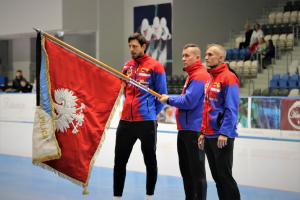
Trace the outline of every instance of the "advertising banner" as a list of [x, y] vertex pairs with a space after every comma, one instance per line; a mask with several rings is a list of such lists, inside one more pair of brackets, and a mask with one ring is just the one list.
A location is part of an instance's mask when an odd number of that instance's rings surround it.
[[292, 99], [284, 99], [282, 100], [281, 101], [281, 115], [280, 126], [282, 130], [293, 130], [300, 131], [300, 100]]

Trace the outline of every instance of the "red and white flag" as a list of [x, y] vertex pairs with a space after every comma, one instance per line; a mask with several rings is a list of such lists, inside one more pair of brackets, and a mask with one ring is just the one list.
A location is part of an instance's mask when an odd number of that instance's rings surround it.
[[68, 179], [87, 188], [89, 178], [94, 161], [104, 139], [105, 131], [108, 127], [121, 93], [121, 81], [117, 78], [93, 63], [87, 60], [47, 38], [42, 35], [41, 46], [41, 62], [38, 80], [39, 85], [38, 90], [39, 100], [36, 112], [33, 134], [33, 163], [51, 170]]

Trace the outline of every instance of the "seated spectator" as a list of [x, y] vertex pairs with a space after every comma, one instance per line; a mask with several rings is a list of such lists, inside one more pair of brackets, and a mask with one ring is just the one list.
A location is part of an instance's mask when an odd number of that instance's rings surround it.
[[25, 80], [21, 80], [20, 85], [20, 87], [19, 92], [24, 93], [31, 93], [32, 91], [32, 85]]
[[266, 66], [272, 63], [272, 59], [276, 58], [275, 57], [275, 47], [272, 40], [270, 40], [272, 39], [268, 40], [268, 44], [265, 52], [263, 55], [263, 65], [262, 65], [265, 70]]
[[258, 39], [256, 38], [253, 43], [249, 48], [250, 55], [251, 59], [255, 59], [255, 55], [257, 51], [259, 44]]
[[239, 49], [248, 48], [250, 43], [250, 41], [253, 31], [254, 30], [250, 28], [250, 24], [248, 23], [246, 23], [245, 28], [245, 41], [240, 43], [239, 45]]
[[16, 73], [15, 79], [13, 80], [13, 84], [12, 88], [16, 90], [16, 91], [20, 91], [21, 85], [21, 80], [25, 80], [27, 83], [27, 80], [23, 77], [22, 70], [17, 70]]
[[260, 38], [264, 37], [264, 34], [262, 30], [261, 31], [261, 27], [260, 24], [256, 23], [254, 27], [254, 29], [252, 33], [249, 46], [251, 47], [255, 42], [259, 41]]
[[257, 52], [261, 54], [265, 54], [267, 50], [267, 44], [263, 37], [259, 39], [258, 47], [257, 48]]
[[261, 39], [260, 37], [258, 44], [256, 54], [257, 52], [257, 56], [259, 63], [262, 63], [262, 60], [266, 52], [267, 48], [267, 44], [264, 39], [263, 36]]

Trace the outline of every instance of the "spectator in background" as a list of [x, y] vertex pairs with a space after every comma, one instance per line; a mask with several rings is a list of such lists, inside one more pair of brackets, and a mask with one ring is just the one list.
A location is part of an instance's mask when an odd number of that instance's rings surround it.
[[275, 47], [272, 40], [270, 40], [272, 39], [268, 40], [268, 44], [266, 48], [265, 53], [263, 55], [263, 68], [265, 69], [267, 65], [271, 64], [272, 63], [272, 59], [276, 58], [275, 57]]
[[255, 55], [259, 46], [259, 43], [257, 38], [256, 37], [253, 43], [249, 48], [250, 56], [251, 59], [256, 59]]
[[260, 24], [256, 23], [254, 27], [254, 29], [252, 33], [249, 46], [251, 47], [252, 45], [260, 40], [260, 38], [264, 37], [264, 34], [262, 30], [261, 31], [261, 27]]
[[32, 85], [25, 80], [23, 78], [20, 82], [20, 85], [19, 92], [24, 93], [31, 93], [32, 91]]
[[27, 82], [27, 81], [23, 76], [22, 70], [17, 70], [16, 73], [15, 80], [14, 78], [12, 88], [16, 90], [17, 92], [20, 91], [21, 87], [21, 81], [24, 80]]
[[265, 40], [264, 41], [264, 37], [263, 37], [259, 39], [258, 45], [257, 52], [261, 54], [265, 54], [267, 50], [267, 44]]
[[246, 23], [245, 26], [245, 41], [240, 43], [239, 45], [239, 49], [246, 48], [248, 48], [250, 43], [250, 41], [253, 31], [254, 30], [250, 28], [250, 24], [248, 23]]

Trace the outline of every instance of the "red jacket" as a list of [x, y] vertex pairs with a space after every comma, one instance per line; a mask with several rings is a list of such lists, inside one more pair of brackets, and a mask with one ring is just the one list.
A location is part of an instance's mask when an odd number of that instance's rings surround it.
[[225, 63], [220, 65], [207, 71], [212, 75], [212, 80], [208, 87], [206, 91], [202, 125], [202, 130], [200, 131], [208, 137], [217, 137], [221, 134], [231, 138], [237, 137], [236, 127], [238, 118], [239, 96], [239, 83], [238, 79], [235, 74], [231, 72]]
[[[135, 121], [156, 120], [157, 115], [162, 109], [163, 105], [152, 95], [130, 84], [127, 84], [124, 89], [125, 99], [124, 105], [122, 113], [121, 120], [130, 121]], [[159, 62], [147, 55], [144, 56], [136, 60], [132, 59], [128, 62], [127, 62], [123, 68], [123, 73], [131, 78], [155, 91], [160, 94], [167, 94], [166, 77], [164, 67]]]

